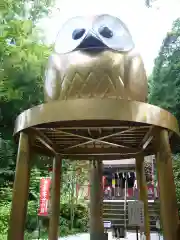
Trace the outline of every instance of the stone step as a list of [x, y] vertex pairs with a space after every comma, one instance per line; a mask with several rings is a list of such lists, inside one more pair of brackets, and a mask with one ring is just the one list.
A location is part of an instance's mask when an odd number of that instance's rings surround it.
[[[111, 205], [103, 205], [104, 208], [113, 209], [117, 210], [118, 209], [124, 209], [124, 205], [113, 205], [115, 206]], [[148, 206], [148, 209], [151, 210], [159, 211], [159, 209], [157, 207], [153, 206]], [[126, 205], [126, 209], [128, 206], [129, 205]]]
[[[105, 213], [110, 212], [116, 213], [117, 211], [117, 213], [124, 212], [124, 208], [112, 208], [114, 209], [110, 208], [103, 208], [103, 212], [107, 212]], [[149, 214], [157, 214], [160, 212], [158, 210], [154, 209], [148, 209]], [[126, 208], [127, 213], [128, 212], [128, 208]]]
[[[124, 214], [124, 201], [114, 201], [112, 200], [108, 201], [108, 200], [103, 202], [103, 217], [104, 221], [111, 221], [112, 225], [122, 227], [124, 227], [125, 223]], [[150, 219], [150, 226], [151, 230], [156, 230], [156, 221], [158, 217], [159, 219], [159, 210], [158, 203], [156, 202], [148, 202], [148, 208]], [[126, 206], [126, 226], [128, 230], [135, 230], [136, 228], [128, 225], [128, 202], [130, 201], [127, 201]]]
[[[103, 216], [104, 221], [109, 221], [117, 223], [118, 222], [124, 223], [125, 219], [124, 221], [124, 218], [120, 218], [114, 217]], [[150, 219], [150, 224], [155, 225], [156, 225], [156, 219]], [[126, 223], [128, 223], [129, 222], [127, 217], [126, 219]]]
[[[124, 202], [103, 202], [103, 205], [117, 206], [124, 206]], [[159, 205], [156, 203], [148, 203], [149, 208], [150, 207], [154, 207]], [[128, 201], [126, 203], [128, 206]]]
[[[104, 219], [105, 218], [110, 218], [108, 219], [115, 218], [124, 219], [124, 214], [115, 214], [117, 215], [113, 214], [105, 214], [107, 215], [103, 214]], [[153, 221], [155, 221], [160, 218], [159, 217], [158, 215], [153, 215], [155, 216], [149, 216], [149, 219]], [[128, 218], [128, 216], [126, 215], [127, 220]]]

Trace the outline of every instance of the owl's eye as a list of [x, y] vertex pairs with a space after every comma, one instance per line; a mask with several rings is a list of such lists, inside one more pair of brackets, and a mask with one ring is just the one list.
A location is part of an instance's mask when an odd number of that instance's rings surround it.
[[76, 49], [81, 43], [84, 39], [86, 37], [87, 33], [91, 27], [92, 23], [89, 20], [89, 19], [82, 17], [73, 17], [66, 22], [64, 23], [59, 32], [55, 43], [55, 52], [62, 54], [70, 52]]
[[133, 49], [134, 45], [131, 35], [125, 24], [119, 19], [113, 16], [106, 14], [102, 15], [97, 16], [93, 24], [93, 28], [94, 30], [98, 35], [98, 36], [105, 45], [110, 48], [116, 51], [129, 51]]
[[101, 28], [100, 26], [98, 30], [101, 35], [106, 38], [110, 38], [114, 36], [113, 35], [112, 29], [111, 31], [108, 27], [104, 26], [101, 26]]
[[75, 29], [72, 34], [72, 38], [75, 40], [77, 40], [81, 38], [84, 34], [86, 30], [83, 28], [78, 28], [80, 29]]

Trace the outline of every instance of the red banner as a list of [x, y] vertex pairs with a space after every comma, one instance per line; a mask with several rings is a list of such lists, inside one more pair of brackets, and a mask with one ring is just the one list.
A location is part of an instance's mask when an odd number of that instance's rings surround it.
[[41, 178], [40, 183], [40, 203], [38, 211], [38, 215], [41, 216], [47, 216], [48, 214], [48, 206], [50, 198], [50, 192], [51, 178]]
[[150, 183], [150, 184], [147, 185], [148, 191], [148, 199], [154, 199], [154, 185]]
[[102, 183], [103, 191], [105, 189], [106, 177], [104, 175], [102, 178]]
[[134, 192], [133, 188], [128, 188], [127, 193], [128, 191], [128, 197], [133, 197], [134, 193]]

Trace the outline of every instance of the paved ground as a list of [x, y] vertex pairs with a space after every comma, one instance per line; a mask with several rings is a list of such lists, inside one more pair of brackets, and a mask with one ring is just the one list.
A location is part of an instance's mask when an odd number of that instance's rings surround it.
[[[59, 238], [59, 240], [90, 240], [90, 237], [88, 233], [83, 233], [81, 234], [73, 235], [66, 237]], [[124, 240], [137, 240], [136, 235], [136, 233], [129, 232], [128, 231], [126, 239], [125, 237]], [[163, 237], [158, 237], [160, 236], [156, 233], [151, 233], [151, 238], [149, 239], [154, 240], [163, 240]], [[112, 238], [112, 234], [110, 232], [108, 239], [109, 240], [117, 240], [114, 238]], [[140, 237], [139, 235], [139, 240], [141, 240]], [[42, 240], [47, 240], [45, 239], [39, 239]], [[123, 240], [123, 238], [119, 239], [122, 240]], [[35, 240], [37, 240], [36, 238]]]
[[[59, 238], [59, 240], [90, 240], [90, 237], [88, 233], [83, 233], [85, 234], [81, 234], [70, 236], [63, 238]], [[127, 237], [124, 239], [129, 240], [136, 240], [136, 234], [134, 233], [129, 233], [131, 232], [127, 233]], [[151, 233], [151, 240], [163, 240], [162, 236], [160, 239], [157, 233]], [[113, 240], [112, 236], [110, 233], [109, 236], [108, 240]], [[123, 240], [122, 237], [121, 239]], [[140, 240], [140, 236], [139, 239]]]

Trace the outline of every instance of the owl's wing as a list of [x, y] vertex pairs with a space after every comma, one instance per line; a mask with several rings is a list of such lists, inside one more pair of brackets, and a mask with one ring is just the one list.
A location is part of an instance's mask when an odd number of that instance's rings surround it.
[[50, 56], [48, 63], [48, 65], [45, 72], [44, 90], [44, 97], [46, 102], [53, 101], [58, 99], [60, 94], [60, 87], [59, 70], [58, 68], [59, 60], [58, 56], [53, 54], [53, 55]]
[[145, 102], [147, 101], [148, 89], [147, 79], [146, 72], [144, 66], [143, 61], [141, 57], [138, 53], [134, 52], [131, 52], [131, 53], [127, 55], [125, 62], [124, 73], [124, 77], [126, 88], [132, 98], [132, 99], [136, 99], [137, 101], [141, 101]]

